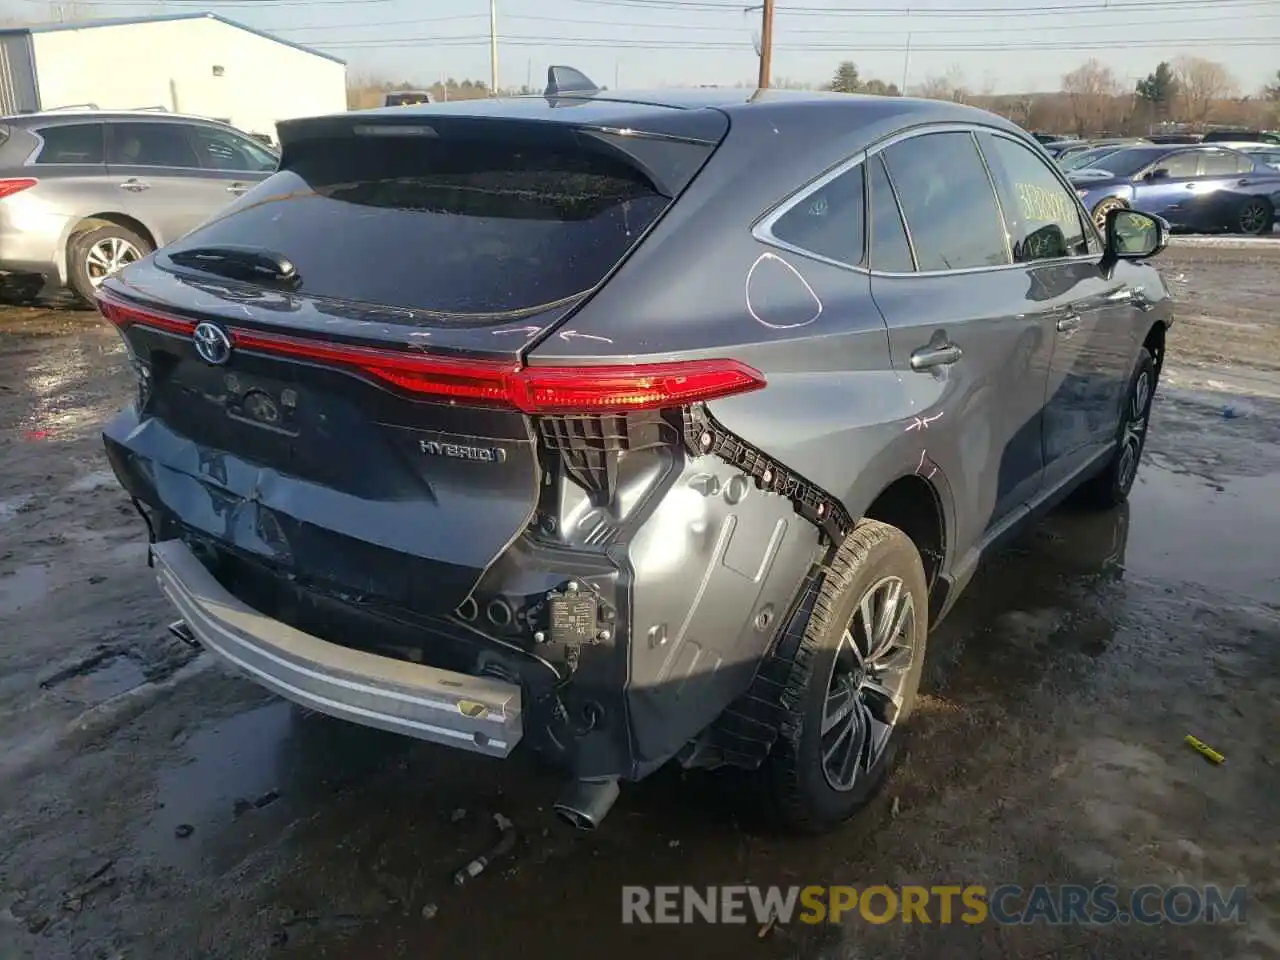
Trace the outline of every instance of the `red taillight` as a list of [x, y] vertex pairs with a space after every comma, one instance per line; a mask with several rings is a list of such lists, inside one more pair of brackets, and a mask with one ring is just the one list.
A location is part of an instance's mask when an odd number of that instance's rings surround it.
[[[338, 344], [232, 327], [226, 329], [235, 348], [340, 366], [419, 395], [460, 402], [512, 407], [528, 414], [611, 413], [668, 408], [754, 390], [766, 385], [763, 375], [746, 364], [730, 359], [709, 359], [670, 363], [569, 367], [524, 367], [511, 362], [446, 358], [395, 350]], [[104, 317], [121, 329], [135, 324], [177, 334], [192, 334], [196, 322], [123, 305], [99, 292], [98, 305]]]
[[7, 197], [37, 185], [38, 180], [33, 178], [0, 178], [0, 199]]

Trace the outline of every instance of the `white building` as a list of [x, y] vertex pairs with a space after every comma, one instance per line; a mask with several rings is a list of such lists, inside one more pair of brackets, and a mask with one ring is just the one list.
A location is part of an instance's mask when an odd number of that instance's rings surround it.
[[158, 108], [222, 120], [250, 133], [269, 134], [274, 141], [278, 120], [346, 111], [346, 66], [345, 61], [207, 12], [69, 23], [0, 30], [0, 115], [90, 105], [103, 109]]

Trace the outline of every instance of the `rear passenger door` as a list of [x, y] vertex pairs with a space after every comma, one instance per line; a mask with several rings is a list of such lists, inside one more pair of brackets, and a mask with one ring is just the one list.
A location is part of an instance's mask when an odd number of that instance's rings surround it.
[[1051, 342], [1051, 324], [1040, 312], [1028, 309], [1027, 277], [1011, 267], [1011, 253], [994, 188], [971, 128], [936, 128], [872, 149], [869, 159], [872, 294], [888, 326], [893, 362], [920, 413], [918, 430], [922, 461], [926, 456], [942, 468], [956, 500], [958, 557], [992, 539], [1025, 512], [1025, 505], [1039, 491], [1043, 469], [1041, 419]]
[[188, 133], [189, 124], [170, 121], [120, 120], [108, 125], [108, 165], [119, 210], [142, 222], [162, 246], [192, 230], [207, 218], [209, 205], [207, 192], [200, 189], [199, 180], [203, 173]]
[[1053, 345], [1044, 401], [1043, 430], [1046, 492], [1066, 482], [1114, 439], [1118, 426], [1119, 406], [1137, 347], [1137, 313], [1128, 284], [1130, 264], [1119, 264], [1109, 280], [1098, 267], [1102, 246], [1071, 190], [1041, 157], [1016, 139], [1003, 133], [983, 132], [978, 139], [995, 180], [1012, 246], [1013, 258], [1025, 285], [1027, 314], [1040, 317]]

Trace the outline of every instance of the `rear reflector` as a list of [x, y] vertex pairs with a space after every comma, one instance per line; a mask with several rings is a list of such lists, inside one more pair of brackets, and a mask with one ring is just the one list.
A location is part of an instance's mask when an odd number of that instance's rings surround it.
[[[568, 367], [527, 367], [508, 362], [448, 358], [398, 350], [342, 344], [226, 326], [233, 348], [336, 366], [426, 398], [472, 404], [508, 407], [530, 414], [602, 414], [676, 407], [758, 389], [765, 386], [764, 375], [747, 365], [732, 359], [710, 359], [669, 363]], [[129, 306], [99, 291], [97, 302], [103, 316], [121, 330], [136, 325], [180, 335], [192, 335], [197, 322]]]
[[10, 179], [0, 179], [0, 199], [7, 197], [37, 185], [38, 180], [31, 178], [12, 178]]

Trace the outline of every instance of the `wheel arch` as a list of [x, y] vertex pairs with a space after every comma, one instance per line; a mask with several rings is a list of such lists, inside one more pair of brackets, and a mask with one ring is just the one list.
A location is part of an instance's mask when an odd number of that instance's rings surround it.
[[1158, 320], [1149, 328], [1141, 345], [1151, 353], [1155, 368], [1156, 378], [1158, 382], [1161, 373], [1165, 352], [1168, 324], [1165, 320]]
[[74, 237], [81, 233], [107, 225], [114, 225], [132, 231], [149, 243], [153, 250], [162, 245], [162, 238], [158, 237], [146, 224], [132, 216], [114, 211], [102, 211], [69, 220], [60, 242], [57, 262], [61, 284], [65, 285], [68, 281], [69, 249]]

